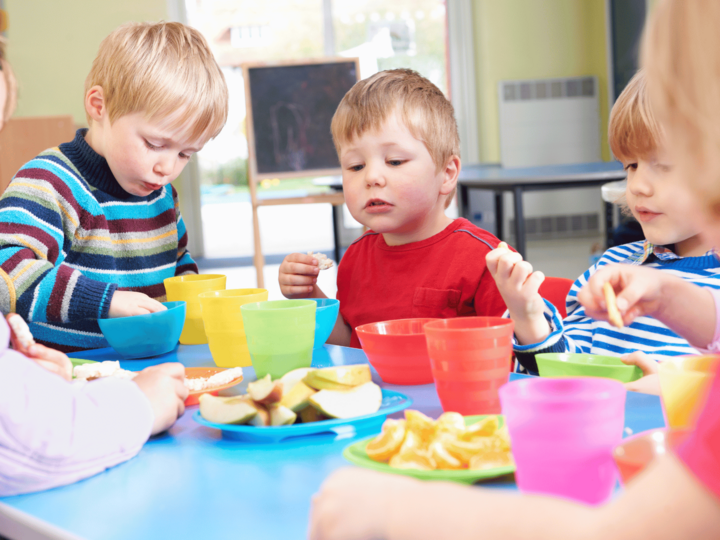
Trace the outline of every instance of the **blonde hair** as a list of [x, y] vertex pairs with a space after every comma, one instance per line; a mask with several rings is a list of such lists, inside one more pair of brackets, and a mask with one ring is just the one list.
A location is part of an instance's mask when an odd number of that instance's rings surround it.
[[662, 139], [662, 132], [653, 112], [646, 88], [646, 80], [644, 72], [640, 70], [631, 79], [616, 101], [611, 111], [609, 123], [609, 143], [614, 156], [621, 161], [626, 161], [647, 157], [657, 149]]
[[94, 86], [102, 86], [105, 105], [111, 123], [118, 118], [133, 113], [143, 113], [148, 120], [173, 116], [173, 121], [167, 128], [176, 129], [189, 124], [189, 140], [208, 140], [218, 134], [226, 122], [228, 106], [228, 92], [224, 77], [212, 54], [205, 39], [197, 30], [176, 22], [155, 23], [131, 23], [120, 26], [103, 40], [85, 83], [85, 94]]
[[[436, 85], [413, 70], [407, 69], [395, 69], [380, 72], [355, 84], [343, 98], [333, 117], [331, 125], [332, 136], [339, 156], [342, 146], [367, 132], [379, 130], [385, 121], [396, 111], [404, 124], [413, 136], [424, 143], [436, 167], [436, 174], [446, 166], [452, 156], [460, 156], [460, 144], [453, 106]], [[454, 191], [447, 196], [446, 208], [454, 196]]]
[[12, 68], [7, 60], [5, 51], [6, 43], [4, 38], [0, 37], [0, 74], [6, 87], [7, 91], [6, 101], [1, 118], [6, 122], [15, 110], [17, 103], [17, 83]]
[[720, 3], [715, 0], [669, 0], [660, 3], [655, 9], [648, 23], [641, 47], [641, 62], [646, 72], [649, 91], [656, 112], [672, 137], [672, 144], [677, 151], [679, 164], [691, 186], [716, 212], [720, 212], [720, 113], [720, 34], [717, 27], [720, 22]]

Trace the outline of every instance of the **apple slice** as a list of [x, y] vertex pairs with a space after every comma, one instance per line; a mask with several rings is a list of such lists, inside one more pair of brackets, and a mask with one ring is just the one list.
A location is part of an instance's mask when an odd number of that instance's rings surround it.
[[311, 406], [308, 406], [299, 413], [299, 418], [302, 423], [309, 423], [319, 421], [326, 420], [328, 417], [320, 413], [318, 410]]
[[376, 412], [380, 407], [382, 400], [382, 393], [380, 387], [371, 382], [344, 391], [323, 390], [310, 397], [310, 404], [324, 414], [333, 418], [351, 418]]
[[287, 373], [280, 378], [283, 385], [283, 389], [284, 395], [292, 391], [292, 390], [298, 382], [302, 381], [305, 376], [310, 372], [315, 371], [315, 368], [298, 368]]
[[322, 379], [349, 386], [358, 386], [371, 381], [371, 373], [369, 365], [365, 364], [359, 364], [355, 365], [341, 366], [319, 369], [313, 374]]
[[315, 389], [311, 388], [301, 381], [298, 381], [290, 392], [285, 392], [279, 404], [288, 408], [294, 412], [297, 413], [309, 406], [309, 398], [316, 393]]
[[335, 382], [322, 378], [317, 375], [318, 370], [314, 370], [303, 378], [303, 382], [308, 386], [317, 390], [349, 390], [354, 387], [347, 385]]
[[279, 404], [274, 404], [267, 407], [270, 414], [270, 426], [279, 426], [290, 425], [294, 423], [297, 417], [296, 413], [284, 406]]
[[258, 414], [258, 408], [252, 400], [245, 396], [220, 397], [209, 394], [204, 394], [199, 397], [200, 411], [202, 417], [211, 422], [223, 424], [245, 424]]
[[265, 406], [261, 404], [255, 403], [257, 409], [257, 413], [254, 417], [249, 420], [248, 424], [253, 425], [257, 427], [266, 427], [271, 425], [271, 421], [270, 414], [268, 410]]
[[270, 373], [264, 377], [256, 381], [249, 383], [247, 389], [249, 395], [256, 403], [265, 404], [277, 403], [281, 400], [283, 393], [283, 385], [280, 380], [272, 381]]

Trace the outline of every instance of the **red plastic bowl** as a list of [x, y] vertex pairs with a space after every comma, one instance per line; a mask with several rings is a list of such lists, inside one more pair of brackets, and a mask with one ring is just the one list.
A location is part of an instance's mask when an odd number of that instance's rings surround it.
[[385, 321], [358, 326], [356, 330], [358, 337], [371, 365], [375, 368], [383, 381], [387, 383], [401, 385], [416, 385], [433, 383], [433, 378], [423, 326], [427, 323], [439, 319], [429, 318], [416, 318]]
[[619, 471], [623, 485], [627, 485], [633, 478], [648, 466], [657, 456], [668, 452], [675, 448], [686, 438], [690, 431], [686, 429], [672, 429], [660, 428], [642, 432], [626, 439], [613, 450], [613, 456]]

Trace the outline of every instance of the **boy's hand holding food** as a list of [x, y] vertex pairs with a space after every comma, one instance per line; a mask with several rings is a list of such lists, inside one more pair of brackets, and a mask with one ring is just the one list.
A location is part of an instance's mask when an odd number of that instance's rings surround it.
[[317, 277], [320, 270], [319, 261], [312, 255], [298, 253], [294, 253], [285, 257], [280, 267], [278, 279], [283, 296], [290, 299], [297, 298], [325, 297], [317, 286]]
[[527, 345], [543, 341], [550, 334], [550, 328], [544, 316], [545, 304], [538, 291], [545, 278], [544, 274], [538, 270], [534, 272], [531, 264], [524, 260], [519, 253], [511, 251], [505, 242], [501, 242], [498, 247], [486, 256], [487, 267], [494, 279], [499, 291], [505, 302], [511, 317], [515, 324], [515, 334], [520, 344]]
[[170, 428], [183, 413], [185, 409], [184, 402], [190, 392], [184, 383], [185, 375], [185, 367], [179, 363], [164, 363], [144, 369], [133, 379], [150, 401], [154, 416], [152, 435], [160, 433]]
[[109, 310], [109, 317], [114, 318], [148, 314], [168, 309], [163, 304], [142, 293], [131, 291], [122, 291], [116, 290], [112, 298]]
[[625, 384], [626, 390], [649, 394], [660, 395], [660, 386], [657, 362], [641, 351], [637, 351], [621, 356], [621, 361], [628, 365], [633, 365], [639, 367], [643, 373], [643, 377], [637, 380]]

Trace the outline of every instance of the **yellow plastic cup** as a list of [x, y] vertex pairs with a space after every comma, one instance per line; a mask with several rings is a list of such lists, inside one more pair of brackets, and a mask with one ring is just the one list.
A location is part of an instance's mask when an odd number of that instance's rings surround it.
[[265, 289], [253, 288], [251, 289], [233, 289], [207, 292], [199, 294], [205, 330], [208, 338], [210, 351], [216, 365], [220, 367], [247, 367], [252, 365], [251, 357], [248, 348], [246, 333], [240, 308], [243, 304], [267, 301], [269, 292]]
[[186, 301], [186, 318], [182, 333], [179, 340], [181, 344], [207, 344], [208, 340], [205, 332], [198, 295], [204, 292], [222, 290], [226, 289], [226, 276], [218, 274], [191, 274], [164, 279], [164, 283], [168, 301]]
[[716, 372], [720, 366], [720, 356], [705, 355], [707, 356], [686, 356], [667, 359], [660, 363], [658, 367], [661, 390], [661, 395], [666, 422], [669, 428], [693, 428], [705, 402]]

